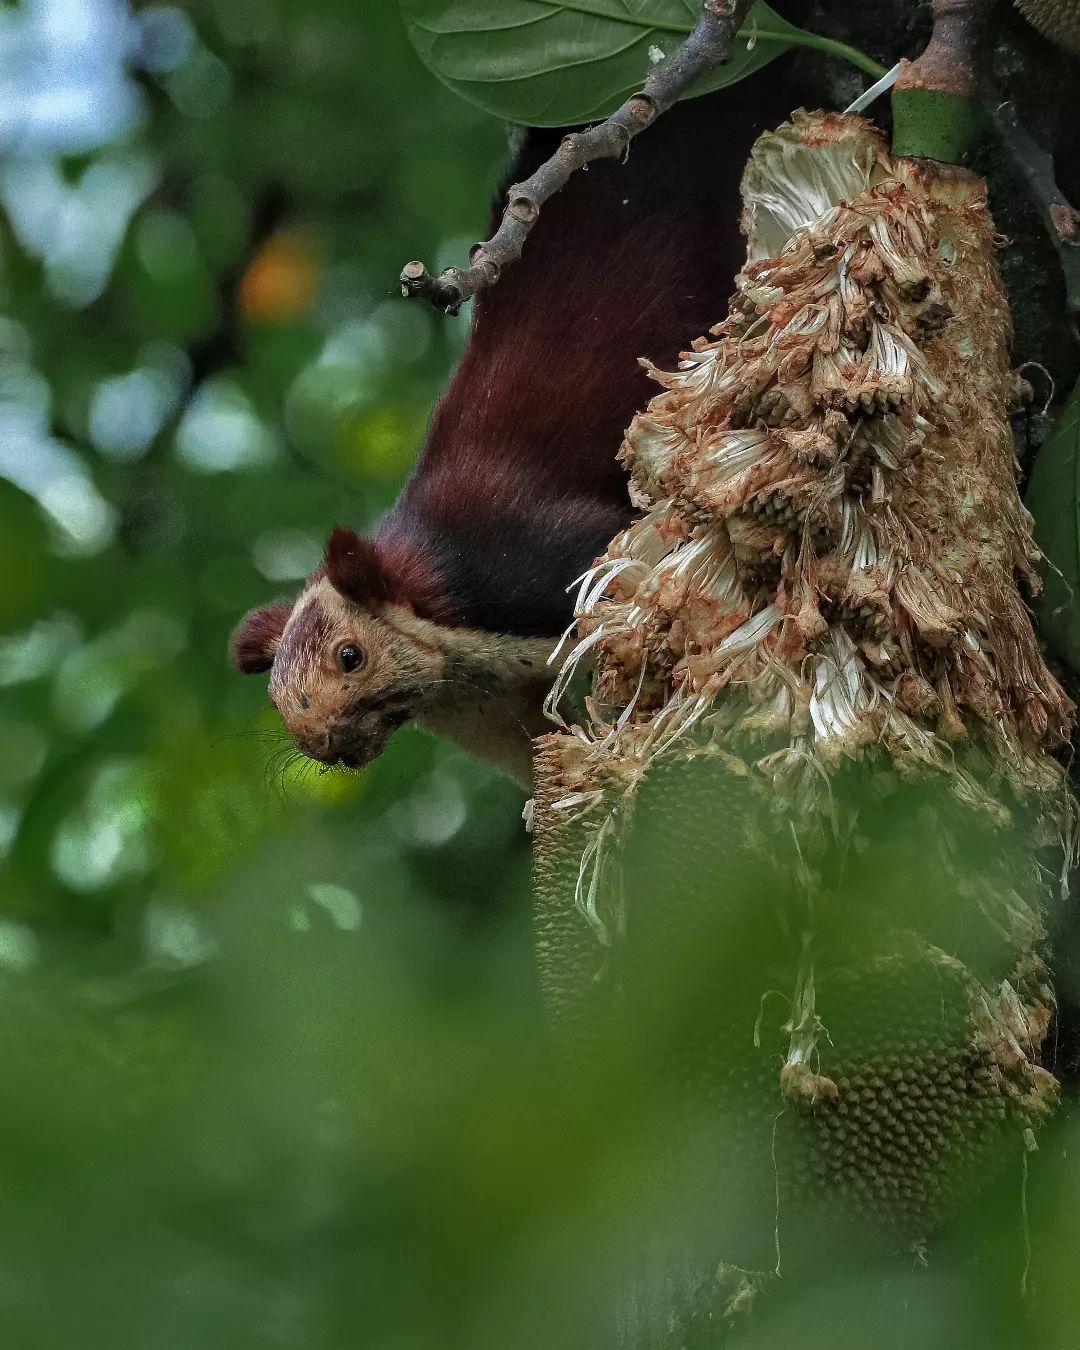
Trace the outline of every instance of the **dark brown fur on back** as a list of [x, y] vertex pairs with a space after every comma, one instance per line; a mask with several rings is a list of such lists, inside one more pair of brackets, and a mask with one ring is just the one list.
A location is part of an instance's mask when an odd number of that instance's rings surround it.
[[[545, 205], [520, 261], [507, 267], [498, 285], [478, 298], [470, 337], [460, 364], [436, 411], [416, 471], [375, 537], [380, 553], [423, 560], [440, 591], [444, 621], [499, 633], [543, 635], [559, 632], [571, 615], [566, 589], [631, 517], [624, 472], [616, 461], [624, 427], [656, 389], [637, 362], [643, 355], [669, 368], [692, 340], [722, 318], [745, 247], [738, 225], [740, 176], [754, 138], [790, 112], [792, 90], [782, 62], [734, 88], [678, 105], [633, 143], [627, 162], [597, 161]], [[520, 181], [554, 151], [563, 132], [530, 132], [509, 181]]]
[[[320, 571], [342, 595], [373, 614], [398, 604], [437, 624], [521, 637], [547, 637], [562, 631], [572, 615], [567, 589], [631, 517], [625, 474], [616, 459], [626, 425], [655, 390], [638, 358], [671, 368], [693, 339], [721, 319], [745, 250], [739, 226], [741, 172], [755, 137], [788, 114], [794, 94], [783, 59], [761, 75], [722, 92], [679, 104], [633, 143], [627, 162], [597, 161], [545, 205], [520, 261], [508, 266], [496, 288], [480, 294], [462, 360], [436, 410], [417, 467], [372, 540], [335, 527]], [[248, 671], [268, 669], [289, 610], [274, 606], [250, 615], [233, 642], [237, 665]], [[562, 131], [529, 131], [508, 181], [524, 179], [557, 148]], [[500, 192], [491, 227], [502, 209]]]

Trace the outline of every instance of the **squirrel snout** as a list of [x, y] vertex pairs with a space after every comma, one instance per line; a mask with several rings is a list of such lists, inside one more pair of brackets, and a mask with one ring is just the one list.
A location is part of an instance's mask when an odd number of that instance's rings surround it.
[[367, 717], [360, 722], [343, 720], [318, 727], [289, 728], [294, 740], [305, 755], [327, 765], [342, 765], [355, 768], [363, 767], [379, 756], [385, 747], [390, 735], [401, 719], [378, 719]]
[[337, 763], [337, 756], [329, 730], [311, 731], [290, 727], [289, 731], [297, 747], [308, 757], [326, 764]]

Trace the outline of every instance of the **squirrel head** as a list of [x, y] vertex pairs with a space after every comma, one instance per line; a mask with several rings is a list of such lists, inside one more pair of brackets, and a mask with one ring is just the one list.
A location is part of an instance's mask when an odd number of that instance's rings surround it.
[[381, 544], [338, 526], [329, 537], [324, 560], [294, 604], [277, 604], [248, 613], [232, 637], [234, 665], [244, 673], [270, 672], [269, 693], [291, 737], [305, 754], [324, 763], [361, 767], [380, 755], [395, 728], [419, 715], [440, 685], [446, 660], [443, 625], [430, 616], [438, 613], [434, 588]]

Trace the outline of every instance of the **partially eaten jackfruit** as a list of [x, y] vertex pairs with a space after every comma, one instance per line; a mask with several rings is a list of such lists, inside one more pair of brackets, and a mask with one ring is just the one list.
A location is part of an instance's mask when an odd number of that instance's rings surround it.
[[623, 452], [642, 514], [583, 581], [566, 677], [587, 652], [597, 669], [589, 725], [546, 738], [536, 766], [537, 899], [542, 971], [556, 1012], [602, 1044], [635, 1035], [647, 1049], [647, 1073], [681, 1097], [682, 1155], [701, 1158], [699, 1184], [715, 1187], [718, 1206], [752, 1190], [761, 1223], [743, 1251], [717, 1230], [717, 1255], [752, 1265], [785, 1222], [829, 1206], [895, 1240], [920, 1241], [1006, 1160], [1017, 1161], [1056, 1100], [1057, 1082], [1043, 1061], [1054, 993], [1039, 954], [1043, 922], [1071, 847], [1073, 812], [1062, 769], [1047, 751], [1068, 737], [1072, 706], [1044, 664], [1017, 581], [1035, 588], [1037, 553], [1017, 490], [1010, 431], [1009, 315], [996, 268], [984, 184], [966, 172], [897, 159], [861, 118], [801, 114], [757, 143], [744, 183], [749, 252], [728, 317], [690, 350], [628, 432]]

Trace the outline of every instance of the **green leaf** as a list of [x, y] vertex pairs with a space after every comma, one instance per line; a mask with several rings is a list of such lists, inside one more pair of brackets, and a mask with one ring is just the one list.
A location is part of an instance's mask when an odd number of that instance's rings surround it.
[[1054, 652], [1080, 672], [1080, 386], [1078, 382], [1055, 429], [1039, 451], [1025, 501], [1035, 520], [1035, 539], [1048, 560], [1044, 572], [1044, 587], [1038, 606], [1040, 634]]
[[[690, 31], [699, 9], [695, 0], [400, 0], [409, 35], [424, 64], [449, 88], [485, 111], [510, 120], [536, 126], [558, 126], [604, 118], [641, 87], [654, 62], [672, 53]], [[870, 73], [885, 73], [874, 62], [847, 47], [796, 28], [757, 0], [728, 60], [692, 86], [694, 96], [736, 83], [794, 46], [812, 46], [845, 56]]]

